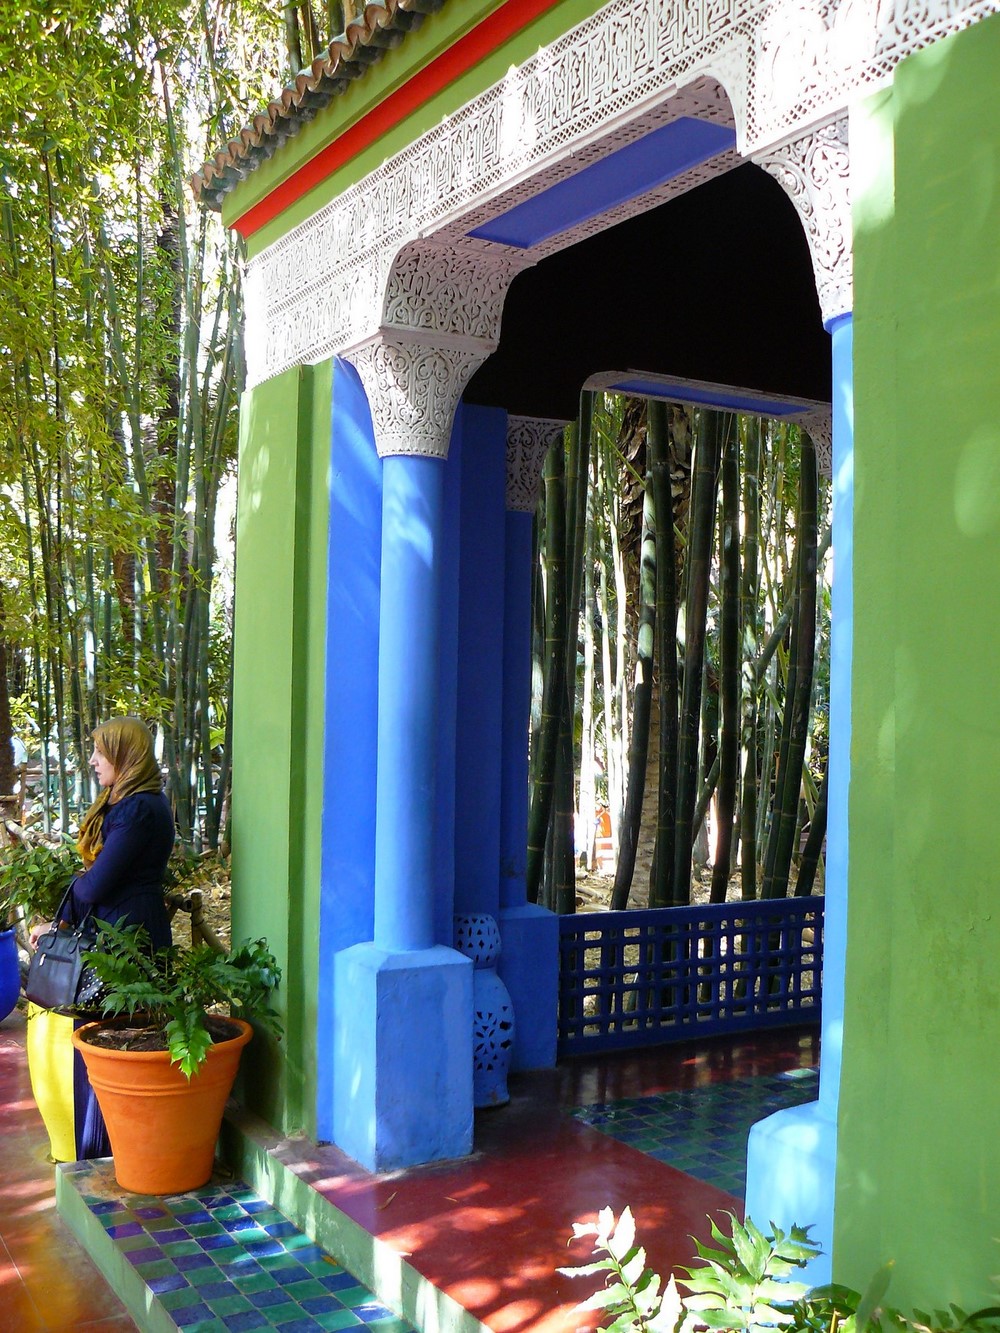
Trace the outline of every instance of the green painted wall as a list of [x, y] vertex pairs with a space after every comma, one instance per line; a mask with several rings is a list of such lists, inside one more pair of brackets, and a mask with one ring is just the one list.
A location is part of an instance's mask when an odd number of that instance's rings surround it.
[[[490, 13], [502, 7], [499, 0], [449, 0], [437, 14], [429, 16], [421, 27], [368, 71], [226, 197], [222, 214], [230, 224], [405, 82], [413, 72], [422, 68]], [[399, 125], [249, 238], [248, 255], [253, 256], [452, 113], [502, 79], [511, 66], [519, 64], [602, 7], [605, 0], [563, 0], [494, 53], [426, 103]]]
[[276, 1001], [286, 1032], [280, 1044], [258, 1036], [244, 1057], [241, 1085], [245, 1103], [281, 1131], [315, 1131], [315, 1051], [323, 765], [327, 524], [328, 520], [332, 361], [318, 367], [294, 368], [247, 393], [242, 404], [237, 529], [232, 831], [234, 940], [266, 935], [285, 974]]
[[996, 592], [1000, 565], [1000, 57], [1000, 19], [992, 18], [902, 63], [890, 90], [871, 99], [851, 120], [855, 225], [855, 602], [848, 951], [833, 1276], [859, 1287], [883, 1261], [897, 1261], [889, 1299], [903, 1309], [955, 1301], [971, 1309], [996, 1296], [987, 1279], [1000, 1269], [1000, 1081], [997, 1051], [1000, 1032], [1000, 636]]

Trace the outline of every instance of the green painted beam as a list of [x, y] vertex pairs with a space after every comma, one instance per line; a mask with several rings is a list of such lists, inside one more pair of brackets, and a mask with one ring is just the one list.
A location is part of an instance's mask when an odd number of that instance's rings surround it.
[[[500, 7], [498, 0], [452, 0], [348, 89], [225, 197], [223, 216], [228, 225], [268, 195], [289, 176], [403, 84], [410, 75], [428, 63], [483, 18]], [[512, 66], [520, 64], [601, 8], [603, 0], [563, 0], [496, 51], [435, 96], [416, 111], [249, 238], [248, 253], [251, 258], [450, 115], [501, 80]]]

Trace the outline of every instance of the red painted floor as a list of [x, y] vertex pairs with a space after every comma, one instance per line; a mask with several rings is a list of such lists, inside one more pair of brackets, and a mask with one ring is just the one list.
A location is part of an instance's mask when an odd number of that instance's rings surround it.
[[16, 1012], [0, 1023], [0, 1327], [7, 1333], [67, 1333], [71, 1330], [106, 1333], [135, 1329], [136, 1325], [56, 1211], [53, 1168], [47, 1159], [48, 1139], [31, 1095], [24, 1046], [24, 1017]]
[[[574, 1221], [592, 1219], [601, 1206], [632, 1207], [651, 1264], [664, 1274], [693, 1255], [690, 1234], [707, 1235], [706, 1214], [740, 1207], [737, 1200], [562, 1114], [567, 1108], [815, 1064], [819, 1037], [792, 1032], [576, 1061], [552, 1071], [512, 1077], [510, 1106], [477, 1115], [475, 1154], [459, 1162], [374, 1178], [333, 1148], [318, 1149], [303, 1161], [301, 1139], [280, 1153], [322, 1194], [394, 1249], [496, 1333], [574, 1333], [595, 1327], [593, 1318], [574, 1309], [594, 1284], [557, 1275], [558, 1266], [587, 1260], [589, 1241], [567, 1246]], [[23, 1048], [24, 1022], [16, 1013], [0, 1024], [0, 1325], [5, 1333], [124, 1330], [136, 1327], [55, 1211], [52, 1167], [45, 1159], [48, 1141], [31, 1097]]]
[[373, 1178], [335, 1148], [322, 1148], [303, 1161], [300, 1141], [279, 1150], [283, 1160], [349, 1216], [407, 1258], [412, 1265], [496, 1333], [576, 1333], [596, 1327], [595, 1318], [574, 1308], [597, 1284], [559, 1275], [558, 1267], [589, 1260], [590, 1241], [568, 1245], [574, 1221], [593, 1220], [601, 1206], [631, 1207], [651, 1266], [663, 1274], [693, 1258], [692, 1233], [708, 1239], [707, 1215], [741, 1208], [740, 1201], [562, 1114], [566, 1108], [673, 1090], [815, 1064], [819, 1057], [817, 1034], [773, 1033], [753, 1040], [725, 1040], [566, 1063], [556, 1070], [511, 1077], [511, 1104], [503, 1109], [477, 1113], [475, 1154], [461, 1161]]

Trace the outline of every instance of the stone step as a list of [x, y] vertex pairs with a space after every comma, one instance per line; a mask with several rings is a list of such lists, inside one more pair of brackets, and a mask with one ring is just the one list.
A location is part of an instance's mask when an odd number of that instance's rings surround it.
[[383, 1333], [413, 1333], [412, 1325], [384, 1305], [352, 1274], [280, 1212], [241, 1181], [219, 1175], [198, 1191], [167, 1197], [127, 1194], [116, 1184], [111, 1159], [58, 1165], [56, 1181], [58, 1209], [144, 1333], [169, 1333], [176, 1328], [191, 1333], [255, 1330], [308, 1333], [364, 1326]]

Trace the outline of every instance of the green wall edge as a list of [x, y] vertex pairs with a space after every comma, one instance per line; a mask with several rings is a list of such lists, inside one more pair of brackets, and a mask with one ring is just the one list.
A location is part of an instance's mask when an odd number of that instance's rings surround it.
[[997, 907], [996, 866], [1000, 857], [1000, 739], [995, 700], [1000, 631], [987, 606], [1000, 557], [1000, 279], [996, 239], [1000, 232], [1000, 20], [993, 16], [901, 62], [891, 86], [856, 109], [851, 126], [855, 246], [855, 588], [848, 940], [833, 1269], [835, 1278], [861, 1290], [884, 1262], [895, 1264], [887, 1301], [903, 1310], [995, 1304], [1000, 1226], [1000, 1156], [996, 1151], [996, 1041], [1000, 1023], [1000, 911]]
[[325, 700], [326, 568], [332, 396], [332, 360], [318, 366], [293, 368], [245, 395], [241, 413], [234, 674], [232, 934], [234, 942], [265, 935], [284, 972], [273, 1002], [286, 1028], [281, 1043], [259, 1033], [244, 1056], [239, 1084], [253, 1108], [281, 1129], [315, 1133], [317, 996], [319, 984], [318, 940]]

